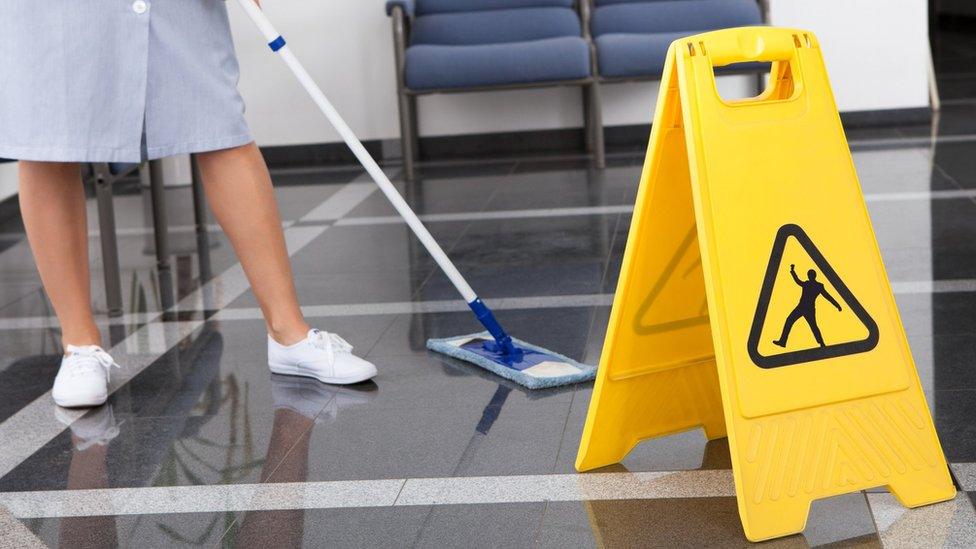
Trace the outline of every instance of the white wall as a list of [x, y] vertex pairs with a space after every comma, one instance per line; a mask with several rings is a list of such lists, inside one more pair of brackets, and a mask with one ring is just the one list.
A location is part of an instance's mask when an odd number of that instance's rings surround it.
[[[770, 0], [772, 24], [812, 29], [821, 41], [840, 110], [845, 111], [884, 109], [926, 106], [927, 6], [926, 0]], [[295, 52], [362, 139], [398, 138], [391, 28], [383, 9], [384, 0], [333, 1], [296, 3], [284, 0], [264, 0], [265, 9]], [[229, 3], [242, 71], [241, 90], [248, 104], [248, 118], [258, 143], [272, 145], [339, 141], [338, 137], [266, 46], [234, 1]], [[581, 126], [580, 97], [577, 89], [545, 89], [422, 97], [420, 103], [422, 136], [577, 127]], [[605, 125], [649, 123], [656, 96], [657, 84], [608, 84], [603, 92]], [[722, 86], [732, 94], [742, 93], [749, 84], [745, 77], [727, 77]]]
[[5, 162], [0, 164], [0, 200], [5, 199], [17, 193], [18, 184], [17, 181], [17, 162]]
[[927, 0], [771, 0], [771, 18], [774, 25], [812, 30], [818, 37], [840, 111], [848, 111], [906, 108], [928, 106], [927, 66], [929, 56]]

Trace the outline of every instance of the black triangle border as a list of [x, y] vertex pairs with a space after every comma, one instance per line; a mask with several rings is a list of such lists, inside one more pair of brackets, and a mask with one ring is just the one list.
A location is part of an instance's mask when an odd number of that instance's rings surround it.
[[[756, 308], [747, 345], [749, 356], [756, 365], [765, 369], [787, 366], [808, 362], [867, 352], [875, 348], [879, 340], [879, 333], [877, 324], [851, 292], [802, 228], [795, 224], [785, 224], [777, 231]], [[842, 298], [868, 330], [868, 336], [863, 340], [766, 356], [759, 353], [758, 346], [771, 297], [771, 293], [778, 273], [787, 238], [791, 236], [796, 239]]]

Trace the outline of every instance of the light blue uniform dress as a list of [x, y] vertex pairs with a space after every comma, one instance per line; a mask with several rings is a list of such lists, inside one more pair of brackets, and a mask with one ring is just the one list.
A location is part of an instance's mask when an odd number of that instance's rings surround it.
[[0, 157], [20, 160], [98, 162], [135, 162], [183, 153], [224, 149], [249, 143], [252, 139], [243, 115], [245, 106], [237, 90], [238, 69], [224, 0], [0, 0]]

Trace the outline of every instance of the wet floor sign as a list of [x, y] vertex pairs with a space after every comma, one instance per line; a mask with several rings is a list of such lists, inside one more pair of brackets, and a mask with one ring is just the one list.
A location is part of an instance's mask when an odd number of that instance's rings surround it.
[[[760, 540], [802, 532], [812, 500], [884, 485], [905, 505], [913, 507], [950, 499], [955, 493], [924, 397], [869, 220], [816, 39], [807, 31], [762, 27], [717, 31], [674, 41], [667, 58], [647, 156], [604, 349], [576, 465], [580, 472], [620, 462], [640, 440], [702, 427], [709, 440], [728, 436], [741, 520], [748, 539]], [[713, 69], [733, 62], [771, 62], [770, 83], [758, 97], [727, 101], [717, 94]]]

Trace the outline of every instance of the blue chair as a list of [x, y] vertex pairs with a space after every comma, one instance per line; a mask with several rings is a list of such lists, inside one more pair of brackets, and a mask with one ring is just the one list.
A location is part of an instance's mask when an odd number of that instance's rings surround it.
[[595, 51], [588, 34], [588, 5], [585, 0], [580, 1], [579, 12], [574, 8], [577, 0], [387, 0], [386, 11], [393, 19], [394, 42], [402, 148], [406, 178], [413, 180], [413, 166], [419, 143], [416, 126], [417, 96], [428, 94], [569, 85], [577, 85], [583, 88], [587, 148], [592, 152], [596, 166], [603, 167], [604, 157], [599, 90], [595, 74]]
[[[766, 0], [745, 0], [584, 0], [593, 3], [590, 28], [596, 47], [599, 77], [601, 81], [657, 80], [661, 78], [665, 59], [670, 43], [681, 37], [723, 28], [761, 25], [765, 24], [767, 13]], [[722, 69], [720, 73], [760, 73], [757, 82], [761, 91], [762, 75], [767, 65], [756, 63]]]

